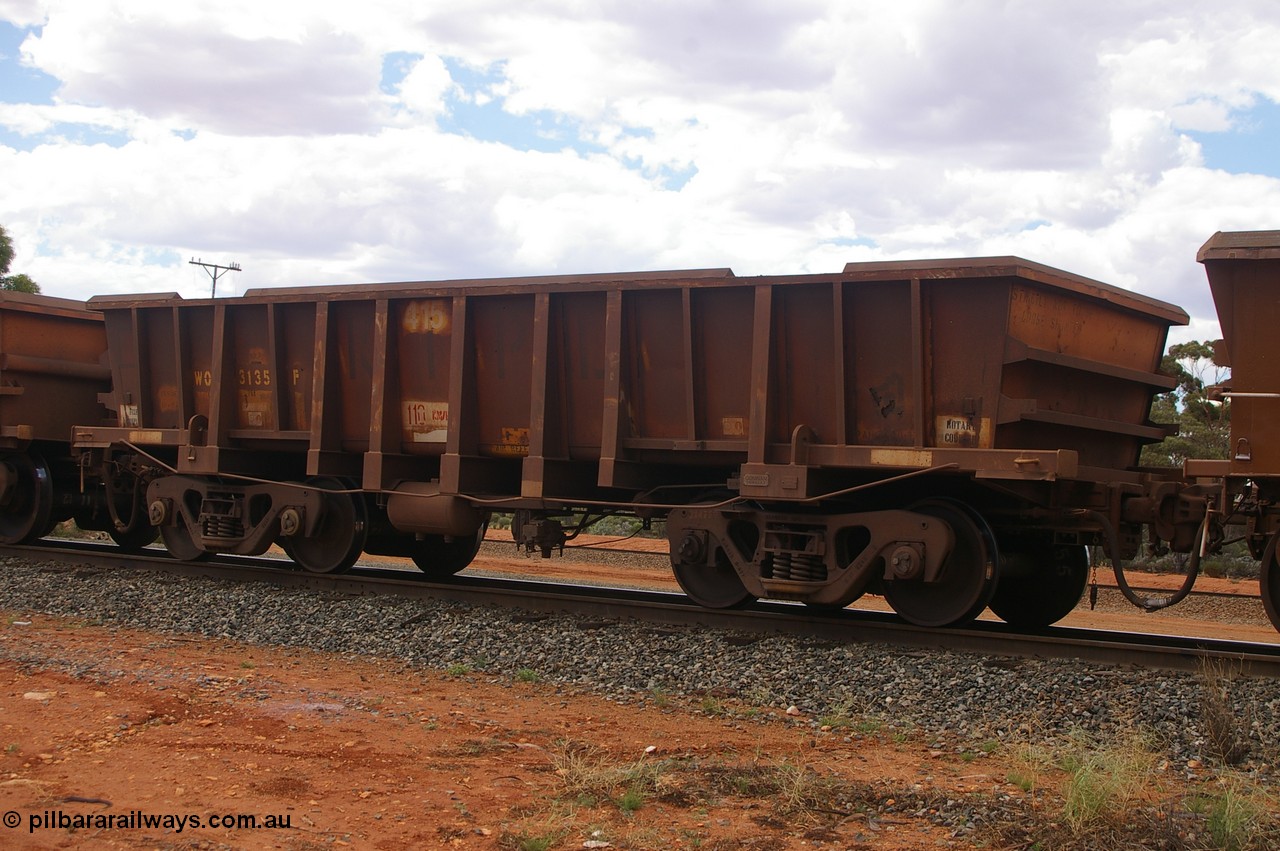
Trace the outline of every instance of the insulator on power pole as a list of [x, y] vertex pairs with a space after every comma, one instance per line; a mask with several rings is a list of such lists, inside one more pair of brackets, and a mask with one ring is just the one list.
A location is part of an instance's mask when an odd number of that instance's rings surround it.
[[219, 277], [227, 272], [232, 271], [238, 272], [242, 271], [240, 265], [234, 262], [226, 266], [210, 263], [206, 263], [201, 260], [192, 258], [188, 263], [203, 267], [210, 275], [212, 279], [211, 297], [216, 296], [216, 288]]

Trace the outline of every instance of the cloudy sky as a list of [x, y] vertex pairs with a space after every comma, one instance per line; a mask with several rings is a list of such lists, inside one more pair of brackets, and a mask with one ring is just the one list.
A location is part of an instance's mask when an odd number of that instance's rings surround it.
[[1195, 251], [1215, 230], [1280, 229], [1280, 3], [1257, 0], [670, 0], [428, 0], [306, 0], [0, 0], [0, 219], [17, 249], [12, 271], [28, 273], [50, 294], [80, 298], [101, 293], [176, 290], [188, 296], [208, 295], [210, 279], [190, 258], [244, 267], [219, 281], [219, 295], [262, 286], [728, 266], [740, 274], [836, 271], [847, 261], [1015, 254], [1179, 303], [1194, 317], [1182, 338], [1215, 336], [1218, 327]]

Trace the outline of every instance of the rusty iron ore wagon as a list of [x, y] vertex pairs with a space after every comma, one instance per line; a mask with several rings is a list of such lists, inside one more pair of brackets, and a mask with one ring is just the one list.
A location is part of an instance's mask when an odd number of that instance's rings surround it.
[[1217, 233], [1202, 246], [1197, 258], [1205, 266], [1220, 322], [1225, 350], [1217, 353], [1219, 362], [1231, 368], [1231, 380], [1221, 395], [1231, 398], [1231, 439], [1227, 461], [1186, 461], [1185, 470], [1188, 480], [1222, 482], [1224, 493], [1212, 522], [1235, 519], [1244, 523], [1249, 550], [1261, 563], [1261, 597], [1272, 624], [1280, 630], [1280, 567], [1277, 563], [1277, 542], [1280, 538], [1280, 354], [1274, 337], [1280, 325], [1280, 231]]
[[[123, 503], [136, 504], [176, 558], [260, 553], [276, 542], [303, 568], [320, 572], [345, 570], [364, 552], [407, 556], [440, 580], [470, 564], [492, 512], [512, 512], [515, 541], [547, 556], [591, 520], [615, 512], [665, 522], [676, 578], [700, 605], [727, 608], [765, 597], [839, 608], [872, 589], [908, 621], [924, 625], [963, 624], [987, 608], [1019, 627], [1052, 624], [1077, 605], [1088, 578], [1087, 544], [1100, 544], [1119, 566], [1146, 544], [1192, 554], [1192, 564], [1222, 544], [1227, 523], [1247, 523], [1273, 620], [1280, 589], [1275, 550], [1280, 441], [1275, 439], [1278, 372], [1263, 335], [1275, 327], [1280, 233], [1216, 235], [1203, 249], [1236, 373], [1232, 393], [1239, 429], [1234, 460], [1155, 470], [1137, 467], [1140, 449], [1167, 432], [1147, 420], [1153, 395], [1175, 386], [1158, 368], [1170, 326], [1188, 321], [1177, 306], [1014, 257], [848, 264], [840, 273], [745, 278], [717, 270], [252, 290], [236, 298], [187, 300], [172, 294], [96, 297], [88, 305], [104, 316], [111, 385], [104, 411], [74, 422], [70, 454], [91, 486], [116, 496], [108, 512], [119, 532], [130, 524]], [[1153, 609], [1179, 598], [1140, 598], [1124, 585], [1134, 603]]]
[[315, 572], [346, 569], [362, 551], [407, 555], [436, 576], [461, 570], [474, 555], [488, 510], [518, 511], [517, 540], [548, 552], [564, 541], [565, 514], [623, 510], [666, 519], [677, 579], [704, 606], [731, 606], [762, 596], [840, 607], [875, 585], [904, 617], [921, 624], [948, 624], [970, 619], [989, 604], [1010, 621], [1049, 622], [1074, 607], [1086, 582], [1083, 543], [1109, 518], [1122, 524], [1120, 493], [1142, 491], [1143, 475], [1131, 471], [1142, 445], [1164, 434], [1146, 421], [1153, 393], [1172, 386], [1157, 370], [1170, 324], [1187, 321], [1179, 308], [1013, 257], [961, 261], [853, 264], [840, 274], [739, 278], [727, 270], [251, 291], [238, 298], [192, 301], [169, 295], [104, 297], [90, 303], [106, 317], [118, 427], [77, 431], [77, 445], [138, 449], [163, 470], [147, 487], [149, 514], [172, 554], [189, 559], [211, 552], [258, 553], [278, 540], [296, 561]]
[[[81, 528], [109, 532], [121, 546], [140, 547], [155, 539], [157, 531], [146, 522], [135, 475], [112, 476], [115, 467], [87, 476], [70, 444], [74, 424], [103, 422], [103, 409], [98, 397], [111, 389], [111, 372], [106, 360], [106, 335], [102, 317], [79, 301], [8, 291], [0, 293], [0, 543], [21, 543], [46, 535], [60, 522], [74, 518]], [[120, 490], [112, 488], [118, 478]]]

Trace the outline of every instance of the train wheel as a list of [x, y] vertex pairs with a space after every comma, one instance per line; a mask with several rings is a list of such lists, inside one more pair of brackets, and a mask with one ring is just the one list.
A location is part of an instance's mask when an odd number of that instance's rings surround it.
[[339, 573], [348, 570], [357, 560], [363, 548], [368, 528], [368, 516], [363, 497], [360, 493], [343, 493], [349, 486], [340, 480], [332, 478], [319, 478], [308, 481], [309, 486], [325, 492], [324, 511], [314, 535], [307, 537], [300, 535], [291, 538], [286, 551], [302, 568], [315, 573]]
[[438, 581], [447, 579], [464, 569], [472, 562], [478, 552], [483, 540], [487, 524], [483, 524], [474, 536], [457, 536], [448, 542], [443, 535], [426, 535], [420, 540], [415, 540], [410, 555], [418, 569], [429, 578]]
[[121, 549], [127, 552], [136, 552], [156, 541], [160, 534], [158, 529], [144, 522], [138, 524], [133, 528], [124, 532], [109, 529], [108, 534]]
[[910, 510], [942, 519], [953, 529], [956, 545], [943, 565], [938, 581], [905, 580], [885, 581], [883, 594], [895, 612], [911, 623], [921, 626], [932, 627], [965, 624], [981, 613], [991, 599], [996, 587], [998, 551], [993, 533], [981, 517], [956, 503], [938, 501], [921, 504]]
[[745, 587], [722, 550], [717, 550], [714, 567], [701, 563], [693, 564], [682, 560], [673, 562], [673, 570], [678, 583], [687, 596], [700, 606], [716, 609], [736, 608], [749, 604], [756, 599]]
[[1029, 549], [1010, 554], [1002, 554], [1002, 558], [1030, 559], [1033, 572], [1027, 575], [1002, 576], [989, 605], [994, 613], [1009, 624], [1021, 628], [1040, 628], [1053, 624], [1071, 612], [1081, 600], [1088, 581], [1089, 561], [1085, 547], [1070, 545], [1053, 545], [1050, 541], [1038, 542]]
[[[150, 524], [145, 496], [145, 487], [139, 479], [128, 477], [118, 477], [109, 465], [104, 480], [109, 507], [110, 524], [107, 533], [122, 550], [136, 552], [155, 542], [160, 534], [160, 530]], [[123, 531], [116, 529], [116, 522], [127, 522], [130, 527]]]
[[184, 520], [180, 516], [175, 524], [160, 527], [160, 536], [166, 549], [172, 557], [184, 561], [201, 561], [209, 558], [211, 554], [196, 543]]
[[1276, 629], [1280, 631], [1280, 566], [1277, 562], [1277, 543], [1280, 539], [1280, 533], [1272, 536], [1268, 542], [1261, 561], [1260, 580], [1260, 592], [1264, 608], [1271, 622]]
[[0, 468], [5, 484], [0, 501], [0, 543], [11, 544], [23, 543], [43, 536], [52, 530], [52, 486], [49, 468], [41, 455], [33, 451], [9, 455], [0, 461]]

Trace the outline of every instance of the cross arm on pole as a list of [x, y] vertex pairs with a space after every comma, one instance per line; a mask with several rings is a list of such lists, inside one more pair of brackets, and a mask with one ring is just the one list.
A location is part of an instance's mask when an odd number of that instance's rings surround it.
[[229, 265], [221, 265], [213, 263], [207, 263], [194, 258], [189, 261], [190, 265], [197, 265], [203, 267], [210, 275], [212, 279], [211, 297], [216, 296], [216, 288], [219, 277], [223, 275], [227, 272], [233, 271], [237, 272], [241, 271], [241, 266], [234, 262]]

